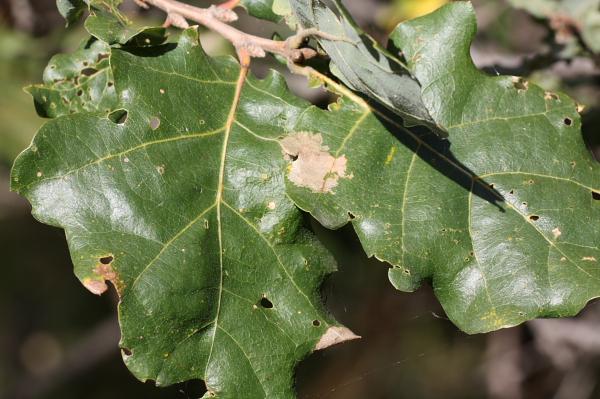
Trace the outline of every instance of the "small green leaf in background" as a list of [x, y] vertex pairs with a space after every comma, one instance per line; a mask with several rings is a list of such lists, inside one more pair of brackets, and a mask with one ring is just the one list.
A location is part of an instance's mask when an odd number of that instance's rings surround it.
[[327, 112], [313, 108], [298, 121], [296, 131], [308, 132], [319, 140], [320, 152], [330, 154], [330, 169], [336, 171], [343, 162], [344, 173], [327, 174], [327, 184], [316, 190], [297, 177], [296, 162], [306, 162], [306, 150], [295, 150], [288, 181], [288, 193], [301, 208], [310, 212], [327, 227], [336, 228], [351, 221], [368, 255], [391, 263], [390, 279], [399, 290], [415, 290], [424, 279], [431, 279], [436, 294], [451, 320], [466, 332], [475, 333], [511, 326], [536, 317], [574, 315], [591, 299], [600, 295], [600, 204], [595, 193], [600, 192], [600, 167], [583, 144], [577, 105], [566, 95], [548, 92], [518, 77], [490, 77], [476, 69], [469, 56], [469, 47], [476, 30], [475, 14], [470, 3], [458, 2], [443, 7], [430, 15], [400, 24], [391, 38], [404, 53], [410, 68], [422, 87], [423, 102], [436, 122], [450, 133], [449, 143], [401, 128], [392, 118], [372, 109], [350, 92]]
[[138, 378], [165, 385], [197, 378], [205, 379], [210, 394], [222, 398], [294, 398], [293, 375], [295, 364], [314, 350], [357, 337], [336, 322], [323, 310], [318, 289], [325, 276], [335, 270], [335, 260], [302, 225], [302, 214], [285, 194], [284, 174], [286, 167], [278, 138], [294, 124], [307, 105], [289, 94], [282, 77], [274, 72], [264, 80], [248, 79], [232, 57], [209, 59], [201, 49], [195, 29], [184, 31], [178, 44], [112, 50], [110, 61], [121, 108], [110, 114], [80, 113], [51, 120], [39, 131], [31, 146], [16, 160], [12, 175], [12, 187], [30, 200], [36, 219], [65, 229], [77, 276], [90, 291], [99, 294], [107, 290], [106, 280], [115, 286], [120, 296], [119, 310], [125, 363]]
[[240, 5], [246, 9], [249, 14], [257, 18], [262, 19], [268, 20], [276, 23], [281, 21], [282, 16], [275, 13], [273, 9], [273, 4], [275, 0], [241, 0]]
[[165, 34], [165, 29], [161, 27], [155, 27], [139, 26], [119, 13], [100, 8], [98, 9], [92, 8], [89, 15], [84, 24], [86, 30], [93, 36], [111, 45], [134, 45], [139, 46], [159, 44], [163, 43], [166, 39]]
[[585, 44], [595, 53], [600, 53], [600, 0], [510, 0], [509, 2], [515, 7], [522, 8], [538, 18], [544, 18], [550, 20], [550, 24], [555, 31], [558, 40], [565, 43], [577, 41], [577, 35], [574, 31], [579, 32]]
[[84, 0], [57, 0], [56, 2], [59, 13], [64, 17], [68, 25], [78, 21], [82, 16], [87, 6]]

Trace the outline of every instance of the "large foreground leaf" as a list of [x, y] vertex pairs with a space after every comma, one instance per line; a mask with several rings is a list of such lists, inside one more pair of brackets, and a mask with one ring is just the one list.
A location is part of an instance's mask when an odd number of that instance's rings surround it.
[[111, 64], [122, 109], [109, 115], [77, 114], [53, 119], [40, 130], [30, 148], [17, 159], [12, 173], [12, 188], [30, 199], [35, 217], [42, 221], [65, 229], [77, 276], [90, 291], [100, 294], [107, 289], [105, 280], [111, 281], [121, 296], [119, 310], [125, 361], [133, 373], [142, 380], [151, 379], [162, 385], [197, 378], [205, 378], [210, 394], [222, 398], [293, 398], [293, 370], [296, 363], [312, 351], [354, 337], [348, 330], [337, 325], [321, 308], [318, 288], [324, 276], [334, 270], [333, 259], [311, 234], [301, 228], [301, 214], [285, 194], [284, 176], [285, 164], [277, 138], [294, 123], [306, 106], [288, 93], [281, 76], [274, 74], [262, 81], [248, 78], [233, 59], [209, 59], [200, 49], [196, 30], [187, 30], [178, 44], [149, 48], [112, 51]]
[[421, 99], [419, 84], [410, 75], [403, 65], [380, 48], [374, 40], [359, 29], [340, 3], [335, 2], [339, 17], [325, 4], [319, 0], [289, 0], [298, 21], [305, 28], [315, 28], [331, 36], [327, 38], [318, 38], [319, 43], [331, 58], [332, 72], [349, 87], [365, 95], [386, 107], [404, 119], [407, 125], [424, 125], [441, 136], [446, 136], [445, 132], [433, 121]]
[[452, 3], [431, 15], [400, 25], [393, 36], [396, 45], [404, 51], [412, 71], [421, 84], [423, 100], [434, 120], [448, 130], [452, 142], [450, 149], [430, 134], [420, 135], [401, 129], [386, 116], [376, 113], [350, 92], [329, 112], [312, 109], [299, 120], [295, 130], [306, 132], [281, 141], [292, 158], [287, 191], [300, 207], [309, 211], [326, 226], [336, 228], [351, 220], [367, 253], [391, 263], [390, 279], [399, 290], [415, 290], [424, 279], [431, 279], [435, 292], [450, 318], [462, 329], [470, 333], [494, 330], [540, 316], [562, 316], [575, 314], [590, 299], [600, 295], [600, 169], [583, 144], [576, 104], [565, 95], [544, 92], [541, 88], [517, 78], [487, 76], [475, 68], [469, 56], [469, 47], [477, 26], [470, 3]]

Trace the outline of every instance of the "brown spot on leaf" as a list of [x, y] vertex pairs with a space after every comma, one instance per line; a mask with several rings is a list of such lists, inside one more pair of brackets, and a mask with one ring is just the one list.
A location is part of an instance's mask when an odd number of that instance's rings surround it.
[[111, 255], [107, 255], [99, 258], [99, 262], [92, 272], [100, 278], [86, 278], [83, 280], [83, 284], [92, 294], [100, 295], [105, 292], [108, 288], [106, 281], [110, 281], [116, 289], [119, 296], [121, 295], [123, 284], [115, 270], [113, 269], [112, 264], [114, 257]]
[[92, 293], [96, 295], [100, 295], [105, 292], [108, 288], [108, 287], [104, 281], [97, 280], [93, 280], [89, 278], [87, 278], [83, 280], [83, 284], [86, 289], [87, 289]]
[[344, 155], [336, 158], [328, 152], [328, 147], [322, 145], [322, 138], [321, 134], [314, 134], [306, 132], [297, 132], [282, 139], [280, 143], [287, 158], [292, 162], [290, 171], [288, 177], [292, 182], [301, 187], [305, 187], [316, 193], [327, 193], [331, 192], [333, 188], [337, 186], [339, 178], [346, 178], [346, 168], [347, 160]]
[[344, 342], [361, 338], [361, 337], [355, 334], [347, 328], [342, 326], [333, 326], [328, 328], [324, 335], [320, 338], [319, 342], [315, 345], [315, 350], [321, 350]]
[[512, 78], [513, 86], [519, 91], [524, 91], [528, 90], [528, 88], [529, 82], [522, 78], [521, 77], [513, 76]]

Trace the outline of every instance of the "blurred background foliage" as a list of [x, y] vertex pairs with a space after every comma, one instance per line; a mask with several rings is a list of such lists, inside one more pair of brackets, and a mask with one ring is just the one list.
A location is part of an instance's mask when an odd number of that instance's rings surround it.
[[[600, 398], [600, 304], [592, 302], [578, 318], [560, 320], [540, 320], [486, 335], [469, 336], [459, 331], [447, 320], [427, 285], [414, 294], [398, 293], [387, 281], [386, 265], [365, 256], [350, 227], [334, 233], [323, 229], [307, 217], [307, 222], [338, 258], [340, 270], [324, 283], [323, 296], [331, 312], [364, 339], [313, 354], [299, 366], [297, 380], [299, 398], [357, 399], [362, 398], [493, 398], [504, 399], [537, 398], [576, 399]], [[74, 278], [63, 231], [35, 222], [25, 201], [7, 190], [10, 165], [17, 154], [26, 147], [43, 120], [36, 115], [31, 98], [21, 87], [41, 81], [42, 71], [52, 54], [71, 51], [87, 36], [79, 24], [66, 30], [52, 0], [0, 0], [0, 241], [2, 268], [0, 283], [0, 399], [57, 398], [199, 398], [204, 385], [197, 381], [161, 389], [136, 381], [123, 364], [117, 347], [118, 337], [114, 296], [94, 297]], [[573, 9], [570, 4], [587, 2], [586, 22], [600, 19], [599, 0], [544, 0], [525, 2], [525, 11], [514, 7], [520, 0], [474, 0], [480, 28], [472, 53], [477, 66], [492, 74], [516, 74], [528, 77], [550, 90], [563, 90], [584, 105], [584, 133], [591, 150], [598, 152], [600, 141], [600, 59], [587, 43], [592, 28], [583, 41], [578, 21], [560, 10]], [[347, 0], [343, 1], [365, 30], [382, 42], [397, 23], [431, 12], [447, 0]], [[316, 103], [328, 101], [324, 92], [307, 89], [303, 79], [288, 76], [292, 90]], [[202, 35], [203, 45], [211, 55], [231, 52], [230, 45], [209, 32]], [[269, 36], [276, 26], [243, 16], [238, 23], [246, 31]], [[124, 2], [125, 11], [151, 23], [161, 23], [161, 14], [142, 11], [129, 0]], [[262, 76], [272, 61], [268, 59], [254, 64], [254, 73]], [[196, 0], [188, 2], [204, 6], [211, 2]]]

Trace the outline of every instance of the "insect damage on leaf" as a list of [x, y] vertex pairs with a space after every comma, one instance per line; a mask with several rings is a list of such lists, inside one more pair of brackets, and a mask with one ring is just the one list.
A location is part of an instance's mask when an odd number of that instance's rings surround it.
[[336, 157], [330, 154], [328, 146], [323, 146], [322, 141], [322, 135], [305, 132], [297, 132], [282, 139], [280, 143], [285, 155], [291, 162], [291, 166], [288, 177], [290, 181], [299, 186], [309, 188], [312, 192], [319, 193], [330, 193], [337, 186], [339, 178], [349, 178], [346, 173], [347, 158], [343, 155]]
[[353, 340], [360, 339], [361, 337], [355, 334], [349, 329], [345, 327], [341, 326], [333, 326], [327, 329], [327, 330], [316, 345], [314, 350], [322, 350], [334, 345]]
[[100, 295], [107, 291], [108, 287], [105, 281], [110, 281], [116, 289], [119, 296], [122, 288], [122, 283], [112, 265], [114, 258], [111, 254], [100, 258], [99, 257], [99, 262], [93, 270], [94, 275], [96, 276], [83, 279], [83, 284], [92, 294]]

